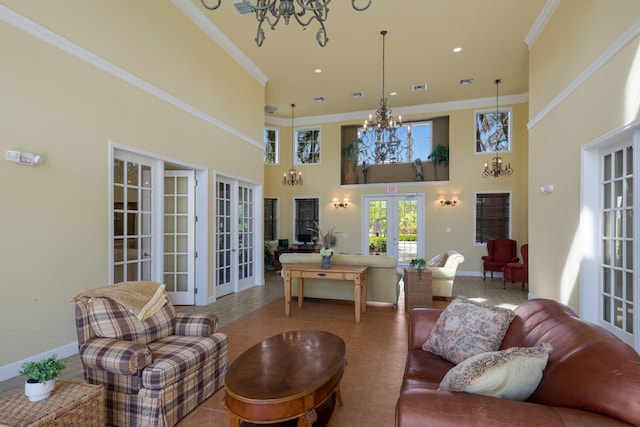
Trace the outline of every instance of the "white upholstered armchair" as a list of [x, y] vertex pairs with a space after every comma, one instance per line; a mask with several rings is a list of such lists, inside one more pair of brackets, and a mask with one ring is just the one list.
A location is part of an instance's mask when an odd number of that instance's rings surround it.
[[446, 254], [446, 259], [442, 266], [427, 266], [426, 268], [432, 272], [432, 295], [449, 299], [452, 297], [452, 289], [458, 265], [464, 261], [464, 256], [456, 251], [454, 250], [449, 250]]

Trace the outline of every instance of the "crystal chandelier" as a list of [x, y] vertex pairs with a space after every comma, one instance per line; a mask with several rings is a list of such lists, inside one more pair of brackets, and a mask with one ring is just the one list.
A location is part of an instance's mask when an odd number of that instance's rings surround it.
[[[254, 4], [251, 0], [241, 0], [255, 13], [258, 24], [257, 34], [255, 40], [258, 46], [261, 46], [265, 38], [265, 34], [262, 28], [264, 20], [273, 31], [282, 17], [287, 26], [292, 16], [305, 30], [313, 21], [317, 21], [320, 26], [316, 35], [316, 40], [321, 47], [325, 47], [328, 41], [325, 25], [329, 10], [328, 5], [332, 0], [255, 0]], [[364, 6], [360, 7], [356, 5], [356, 0], [352, 0], [352, 7], [357, 11], [365, 11], [370, 5], [372, 0], [368, 0]], [[213, 6], [208, 5], [206, 0], [201, 0], [204, 7], [210, 10], [214, 10], [220, 7], [222, 0], [218, 0]], [[306, 22], [303, 18], [307, 12], [311, 15]]]
[[495, 79], [496, 88], [496, 111], [494, 121], [496, 129], [490, 138], [496, 148], [495, 156], [491, 161], [491, 163], [485, 163], [482, 175], [484, 178], [493, 177], [510, 176], [513, 172], [513, 170], [508, 162], [505, 166], [499, 153], [500, 143], [506, 139], [498, 108], [498, 92], [501, 81], [500, 79]]
[[[297, 172], [293, 165], [293, 157], [292, 159], [292, 165], [288, 172], [284, 173], [284, 176], [282, 182], [283, 186], [289, 185], [294, 186], [303, 184], [302, 172]], [[291, 121], [292, 143], [292, 147], [295, 148], [294, 125], [294, 112], [295, 104], [291, 104]]]
[[[401, 115], [396, 122], [392, 116], [392, 111], [387, 105], [387, 99], [385, 96], [385, 41], [387, 30], [382, 30], [381, 34], [383, 38], [382, 55], [382, 92], [379, 108], [375, 111], [375, 116], [369, 115], [369, 119], [365, 120], [361, 136], [364, 142], [362, 148], [365, 157], [372, 159], [375, 164], [388, 163], [396, 163], [401, 160], [400, 158], [402, 150], [400, 137], [398, 131], [403, 128]], [[407, 130], [409, 140], [411, 136], [410, 127]], [[367, 140], [374, 140], [368, 144]]]

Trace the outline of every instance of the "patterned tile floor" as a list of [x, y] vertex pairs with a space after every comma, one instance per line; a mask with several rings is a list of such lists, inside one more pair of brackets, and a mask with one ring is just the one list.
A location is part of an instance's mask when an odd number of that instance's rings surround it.
[[[328, 427], [366, 426], [371, 427], [387, 427], [394, 424], [395, 405], [401, 383], [406, 353], [408, 315], [404, 311], [402, 294], [396, 311], [390, 304], [370, 304], [359, 325], [353, 321], [353, 302], [308, 299], [301, 310], [293, 303], [290, 318], [284, 316], [282, 279], [273, 272], [268, 272], [266, 279], [266, 285], [223, 297], [213, 304], [203, 307], [177, 307], [180, 311], [215, 312], [220, 318], [220, 331], [228, 334], [230, 343], [229, 356], [231, 362], [250, 347], [265, 338], [288, 330], [305, 329], [322, 329], [336, 334], [343, 338], [347, 345], [348, 366], [341, 384], [344, 406], [336, 407]], [[489, 304], [513, 307], [527, 299], [527, 291], [518, 284], [510, 284], [503, 291], [501, 278], [489, 279], [485, 282], [480, 277], [458, 276], [454, 284], [453, 295], [463, 295]], [[179, 422], [178, 427], [228, 426], [228, 419], [223, 404], [224, 391], [220, 390]], [[63, 378], [82, 381], [80, 361], [76, 355], [66, 359], [67, 363]], [[17, 377], [0, 383], [0, 394], [23, 389], [23, 378]], [[446, 307], [446, 301], [435, 300], [434, 307]]]

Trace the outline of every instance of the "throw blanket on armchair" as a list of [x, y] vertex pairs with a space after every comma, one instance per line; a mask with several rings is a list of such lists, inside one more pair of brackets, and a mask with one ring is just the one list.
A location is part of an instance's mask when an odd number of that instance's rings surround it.
[[103, 297], [111, 299], [124, 307], [136, 316], [139, 320], [143, 321], [152, 316], [165, 304], [166, 300], [165, 285], [157, 282], [149, 281], [128, 281], [102, 287], [83, 290], [77, 294], [71, 299], [71, 304], [81, 299], [95, 297]]

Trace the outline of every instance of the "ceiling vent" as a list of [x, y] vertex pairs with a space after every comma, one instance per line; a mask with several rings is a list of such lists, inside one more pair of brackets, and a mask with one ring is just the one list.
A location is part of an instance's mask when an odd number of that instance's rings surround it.
[[427, 89], [427, 84], [418, 84], [412, 86], [412, 91], [416, 92], [421, 91], [426, 91]]
[[265, 105], [264, 110], [266, 115], [267, 114], [272, 115], [277, 111], [279, 107], [271, 105]]
[[244, 2], [240, 1], [242, 2], [237, 2], [232, 5], [236, 8], [236, 9], [240, 15], [249, 15], [254, 13], [253, 9], [249, 5]]
[[465, 79], [461, 79], [459, 82], [459, 84], [463, 86], [465, 85], [469, 85], [473, 83], [474, 79], [472, 78], [469, 78]]
[[360, 91], [356, 92], [351, 92], [350, 95], [353, 98], [362, 98], [364, 97], [364, 93]]
[[325, 100], [325, 98], [321, 96], [319, 97], [314, 97], [312, 98], [313, 102], [324, 102]]

